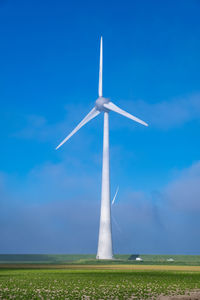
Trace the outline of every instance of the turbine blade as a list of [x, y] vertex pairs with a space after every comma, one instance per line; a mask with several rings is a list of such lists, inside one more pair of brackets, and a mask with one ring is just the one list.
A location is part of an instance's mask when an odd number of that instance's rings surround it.
[[145, 126], [148, 126], [148, 124], [138, 118], [123, 110], [114, 104], [115, 103], [110, 102], [109, 103], [105, 103], [104, 106], [106, 108], [109, 110], [113, 111], [126, 117], [141, 124]]
[[100, 49], [100, 58], [99, 73], [99, 86], [98, 91], [99, 97], [102, 97], [102, 79], [103, 63], [103, 39], [101, 36]]
[[82, 127], [87, 123], [94, 118], [99, 114], [101, 113], [95, 108], [93, 108], [86, 116], [75, 128], [56, 148], [56, 150], [59, 148], [68, 140]]
[[115, 194], [112, 201], [112, 205], [113, 205], [117, 196], [119, 189], [119, 185], [116, 190]]

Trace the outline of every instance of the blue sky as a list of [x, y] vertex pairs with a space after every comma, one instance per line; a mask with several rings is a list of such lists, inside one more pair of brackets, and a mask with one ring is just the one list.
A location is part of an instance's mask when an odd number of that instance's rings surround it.
[[0, 232], [1, 238], [0, 253], [96, 253], [97, 244], [100, 200], [102, 146], [102, 116], [92, 121], [59, 150], [55, 152], [55, 147], [92, 108], [97, 97], [98, 85], [99, 47], [100, 36], [103, 35], [104, 45], [103, 93], [119, 106], [149, 123], [149, 127], [145, 128], [110, 112], [111, 191], [113, 196], [119, 184], [119, 194], [112, 212], [119, 225], [120, 229], [113, 223], [114, 251], [118, 253], [172, 253], [195, 254], [200, 252], [200, 241], [198, 232], [200, 207], [200, 141], [199, 137], [200, 119], [200, 91], [199, 80], [200, 58], [200, 22], [199, 17], [200, 5], [199, 1], [87, 1], [18, 1], [0, 0], [0, 94], [1, 108], [0, 112], [1, 140], [0, 171]]

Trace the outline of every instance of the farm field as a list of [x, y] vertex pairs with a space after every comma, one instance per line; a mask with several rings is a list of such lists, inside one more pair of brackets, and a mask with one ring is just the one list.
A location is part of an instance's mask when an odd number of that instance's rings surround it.
[[[115, 269], [98, 269], [93, 266], [84, 269], [80, 266], [76, 269], [71, 269], [68, 265], [68, 269], [0, 269], [0, 299], [171, 299], [177, 295], [189, 295], [190, 291], [200, 291], [200, 272], [186, 271], [176, 271], [162, 270], [155, 269], [157, 270]], [[200, 299], [190, 297], [183, 299]]]
[[[200, 256], [174, 255], [140, 255], [144, 262], [137, 262], [134, 260], [129, 260], [130, 255], [116, 255], [114, 261], [99, 261], [95, 259], [95, 255], [45, 255], [47, 254], [6, 255], [0, 254], [0, 299], [102, 299], [178, 299], [200, 299]], [[167, 262], [167, 258], [173, 258], [175, 262]]]

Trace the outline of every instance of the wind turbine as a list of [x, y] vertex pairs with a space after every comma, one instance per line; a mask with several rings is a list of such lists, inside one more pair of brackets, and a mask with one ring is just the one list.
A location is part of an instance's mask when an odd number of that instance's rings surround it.
[[111, 224], [111, 212], [110, 189], [110, 179], [109, 156], [109, 112], [113, 111], [126, 117], [145, 126], [148, 126], [148, 124], [138, 118], [123, 110], [117, 106], [107, 98], [103, 97], [102, 84], [103, 58], [103, 40], [101, 36], [100, 47], [100, 57], [99, 76], [98, 97], [93, 108], [85, 117], [65, 139], [58, 145], [56, 149], [60, 147], [67, 141], [83, 126], [101, 113], [105, 114], [104, 115], [103, 140], [103, 152], [102, 175], [101, 202], [100, 223], [98, 244], [97, 259], [113, 259], [112, 237]]

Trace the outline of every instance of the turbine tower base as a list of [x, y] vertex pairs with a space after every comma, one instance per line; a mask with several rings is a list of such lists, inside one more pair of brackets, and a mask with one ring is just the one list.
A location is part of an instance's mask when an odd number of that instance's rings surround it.
[[100, 258], [97, 254], [96, 259], [99, 260], [114, 260], [114, 256], [110, 257], [111, 258], [105, 257], [107, 258], [101, 257]]

